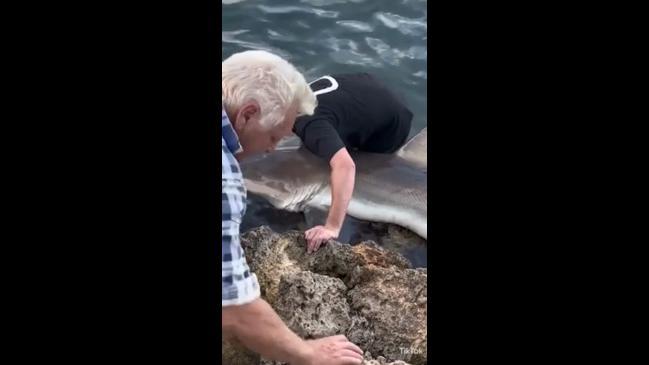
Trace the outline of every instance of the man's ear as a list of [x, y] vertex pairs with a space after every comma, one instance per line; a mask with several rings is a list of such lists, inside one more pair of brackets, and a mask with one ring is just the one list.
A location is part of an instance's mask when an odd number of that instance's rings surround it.
[[248, 122], [258, 116], [260, 109], [257, 103], [253, 101], [245, 103], [238, 111], [236, 119], [234, 124], [235, 130], [239, 131], [242, 130], [248, 126]]

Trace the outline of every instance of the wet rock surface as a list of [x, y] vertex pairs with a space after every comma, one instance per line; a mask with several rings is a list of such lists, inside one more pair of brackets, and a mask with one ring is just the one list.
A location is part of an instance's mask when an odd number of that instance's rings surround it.
[[[257, 276], [260, 284], [262, 296], [277, 312], [287, 325], [302, 338], [310, 339], [342, 334], [365, 351], [365, 364], [418, 365], [425, 364], [427, 357], [426, 319], [427, 315], [427, 270], [423, 268], [413, 269], [411, 263], [401, 255], [369, 241], [352, 246], [331, 241], [314, 254], [308, 254], [302, 232], [290, 231], [279, 234], [265, 226], [247, 231], [241, 240], [250, 268]], [[228, 364], [281, 364], [260, 359], [243, 350], [224, 342], [223, 361]]]

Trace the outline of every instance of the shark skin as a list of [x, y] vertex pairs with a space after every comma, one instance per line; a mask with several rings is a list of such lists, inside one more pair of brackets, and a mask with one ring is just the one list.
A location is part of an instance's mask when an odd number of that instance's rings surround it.
[[[425, 128], [394, 154], [379, 154], [351, 151], [356, 167], [356, 174], [354, 192], [346, 214], [358, 219], [383, 223], [392, 223], [406, 228], [427, 240], [427, 129]], [[329, 184], [330, 170], [328, 163], [314, 155], [302, 146], [296, 135], [282, 142], [274, 152], [253, 157], [240, 162], [247, 190], [264, 198], [276, 208], [296, 212], [302, 212], [311, 208], [327, 210], [331, 203], [331, 193]]]

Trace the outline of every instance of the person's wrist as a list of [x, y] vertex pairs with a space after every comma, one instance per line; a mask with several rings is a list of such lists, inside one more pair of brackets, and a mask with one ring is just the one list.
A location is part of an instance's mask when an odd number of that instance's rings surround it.
[[328, 216], [325, 222], [324, 226], [328, 229], [336, 231], [340, 231], [343, 222], [335, 217], [333, 216]]
[[313, 348], [309, 345], [307, 341], [303, 340], [301, 342], [301, 346], [297, 349], [293, 355], [293, 359], [289, 363], [292, 365], [311, 365], [314, 354]]
[[342, 227], [340, 226], [342, 225], [334, 224], [328, 222], [325, 224], [325, 228], [326, 228], [334, 233], [337, 238], [339, 234]]

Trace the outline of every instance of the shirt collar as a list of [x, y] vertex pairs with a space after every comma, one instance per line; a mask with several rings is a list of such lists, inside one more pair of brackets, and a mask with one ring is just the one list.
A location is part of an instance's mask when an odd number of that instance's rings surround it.
[[231, 153], [236, 154], [242, 152], [243, 150], [242, 146], [240, 145], [238, 137], [224, 109], [222, 107], [222, 137]]

